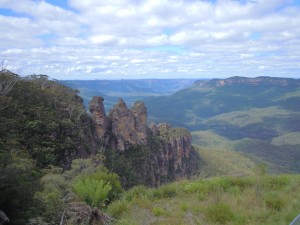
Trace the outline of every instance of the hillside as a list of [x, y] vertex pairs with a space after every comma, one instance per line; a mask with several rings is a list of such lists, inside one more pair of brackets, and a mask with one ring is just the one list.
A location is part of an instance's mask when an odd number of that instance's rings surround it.
[[83, 99], [87, 107], [89, 102], [93, 96], [101, 96], [105, 98], [105, 107], [107, 110], [113, 107], [114, 103], [117, 102], [118, 98], [122, 97], [129, 106], [133, 105], [134, 101], [143, 100], [149, 97], [167, 95], [174, 93], [177, 91], [188, 87], [194, 83], [195, 79], [151, 79], [129, 80], [123, 79], [125, 80], [60, 80], [59, 82], [62, 84], [78, 90], [81, 92], [79, 94]]
[[117, 218], [116, 224], [121, 225], [136, 225], [143, 224], [148, 225], [179, 224], [195, 224], [218, 225], [222, 224], [239, 225], [251, 225], [255, 224], [274, 225], [290, 224], [299, 213], [300, 201], [299, 202], [300, 193], [298, 189], [300, 183], [300, 179], [299, 175], [266, 176], [258, 172], [257, 175], [248, 177], [222, 177], [206, 179], [198, 179], [191, 181], [182, 181], [162, 186], [157, 189], [150, 189], [140, 186], [134, 188], [123, 194], [120, 200], [112, 203], [106, 210]]
[[[300, 172], [298, 162], [300, 158], [300, 147], [297, 140], [300, 138], [300, 81], [296, 79], [283, 78], [261, 77], [253, 78], [234, 77], [226, 79], [215, 79], [207, 81], [198, 81], [188, 88], [169, 96], [153, 98], [145, 101], [149, 109], [149, 116], [150, 120], [158, 122], [163, 120], [175, 125], [185, 127], [193, 131], [194, 142], [206, 147], [214, 147], [218, 146], [224, 149], [240, 151], [247, 154], [251, 157], [256, 157], [256, 159], [265, 161], [275, 166], [271, 166], [274, 171], [293, 172]], [[217, 143], [213, 143], [216, 137], [220, 137]]]
[[191, 134], [185, 128], [173, 128], [166, 124], [157, 124], [147, 125], [147, 110], [143, 102], [137, 102], [129, 109], [121, 98], [107, 116], [104, 112], [103, 97], [95, 96], [90, 103], [90, 113], [85, 109], [82, 98], [78, 95], [78, 91], [63, 85], [45, 75], [33, 75], [22, 77], [7, 70], [0, 70], [0, 223], [10, 220], [9, 224], [17, 225], [30, 224], [59, 224], [61, 220], [66, 224], [102, 224], [111, 217], [103, 214], [102, 210], [120, 195], [123, 189], [142, 184], [150, 186], [158, 186], [164, 183], [183, 178], [187, 178], [198, 172], [200, 157], [191, 144]]

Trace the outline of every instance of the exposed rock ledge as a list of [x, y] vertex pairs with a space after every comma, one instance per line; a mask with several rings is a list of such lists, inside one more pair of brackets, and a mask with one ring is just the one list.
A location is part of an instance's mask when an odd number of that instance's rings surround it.
[[165, 124], [151, 124], [148, 128], [147, 121], [147, 110], [143, 102], [136, 102], [130, 110], [123, 100], [119, 99], [118, 103], [113, 107], [107, 116], [105, 112], [102, 97], [97, 96], [92, 99], [89, 106], [93, 118], [95, 122], [96, 131], [99, 138], [108, 140], [107, 146], [114, 151], [120, 153], [128, 151], [135, 146], [145, 146], [150, 149], [150, 153], [148, 157], [139, 168], [135, 172], [136, 179], [147, 185], [156, 186], [160, 185], [163, 181], [178, 179], [182, 177], [189, 177], [199, 168], [199, 156], [193, 148], [191, 144], [191, 135], [189, 131], [183, 128], [173, 128], [169, 125]]

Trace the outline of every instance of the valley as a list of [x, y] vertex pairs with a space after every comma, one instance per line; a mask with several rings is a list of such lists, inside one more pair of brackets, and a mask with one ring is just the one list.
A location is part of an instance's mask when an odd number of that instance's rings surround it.
[[[300, 158], [299, 125], [299, 81], [294, 79], [261, 77], [257, 78], [235, 78], [196, 81], [192, 84], [192, 80], [148, 81], [134, 81], [110, 82], [107, 88], [96, 90], [97, 83], [87, 91], [78, 82], [76, 90], [66, 86], [44, 75], [34, 75], [23, 77], [3, 69], [0, 78], [2, 91], [0, 97], [0, 134], [0, 171], [0, 210], [2, 219], [10, 219], [10, 224], [58, 224], [61, 220], [65, 224], [233, 224], [286, 224], [297, 215], [299, 192], [295, 191], [299, 185]], [[90, 96], [105, 92], [103, 96]], [[77, 90], [83, 90], [81, 98]], [[118, 89], [125, 84], [124, 89]], [[120, 94], [122, 98], [115, 99]]]
[[[239, 152], [245, 154], [256, 162], [265, 162], [272, 173], [284, 172], [295, 173], [300, 172], [299, 162], [300, 158], [300, 81], [296, 79], [286, 78], [259, 77], [255, 78], [236, 77], [225, 79], [197, 80], [193, 84], [191, 80], [155, 80], [117, 81], [101, 84], [94, 84], [93, 88], [94, 92], [106, 91], [104, 98], [109, 100], [105, 107], [109, 110], [110, 100], [117, 97], [113, 91], [117, 91], [129, 102], [134, 99], [144, 101], [148, 111], [148, 123], [155, 122], [155, 123], [166, 122], [174, 126], [184, 127], [192, 131], [193, 143], [209, 149], [220, 149]], [[90, 92], [86, 92], [84, 88], [88, 82], [80, 84], [76, 80], [78, 89], [83, 89], [83, 95], [88, 99], [92, 97]], [[141, 94], [137, 95], [137, 90], [131, 85], [138, 86]], [[75, 85], [74, 81], [63, 81], [70, 84]]]

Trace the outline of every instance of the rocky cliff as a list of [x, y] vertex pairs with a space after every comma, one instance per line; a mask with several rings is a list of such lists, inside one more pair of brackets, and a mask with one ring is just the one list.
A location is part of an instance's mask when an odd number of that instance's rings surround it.
[[231, 85], [250, 86], [263, 86], [283, 87], [300, 86], [300, 81], [295, 79], [290, 78], [286, 78], [266, 77], [264, 76], [252, 78], [246, 77], [241, 77], [235, 76], [237, 77], [232, 77], [225, 79], [214, 79], [206, 81], [196, 81], [195, 84], [196, 86], [205, 87], [209, 86], [212, 87], [233, 86]]
[[147, 121], [147, 110], [145, 106], [142, 102], [136, 102], [130, 110], [123, 100], [119, 99], [118, 103], [113, 107], [107, 116], [104, 109], [102, 97], [93, 97], [90, 103], [90, 110], [96, 125], [96, 131], [99, 138], [106, 138], [108, 142], [105, 149], [109, 163], [108, 167], [119, 174], [127, 187], [138, 183], [142, 183], [153, 186], [158, 186], [163, 182], [190, 176], [196, 171], [198, 167], [199, 157], [191, 145], [191, 135], [186, 129], [180, 128], [173, 128], [166, 124], [158, 124], [160, 125], [151, 124], [148, 128]]

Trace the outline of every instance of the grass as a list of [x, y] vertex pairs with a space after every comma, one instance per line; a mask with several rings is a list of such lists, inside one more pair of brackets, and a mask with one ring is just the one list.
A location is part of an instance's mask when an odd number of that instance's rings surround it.
[[258, 108], [252, 108], [247, 110], [241, 111], [234, 111], [227, 113], [220, 114], [216, 116], [210, 118], [207, 122], [210, 123], [220, 123], [224, 122], [229, 123], [236, 126], [242, 127], [251, 124], [264, 122], [264, 119], [268, 117], [278, 117], [289, 116], [294, 113], [293, 112], [273, 106], [274, 107]]
[[[142, 194], [132, 196], [136, 189], [136, 187], [124, 193], [121, 199], [112, 203], [108, 209], [108, 213], [117, 212], [116, 224], [204, 224], [246, 224], [262, 224], [271, 225], [288, 224], [299, 214], [300, 202], [300, 192], [298, 188], [300, 184], [300, 175], [278, 175], [274, 176], [266, 175], [254, 175], [252, 176], [238, 177], [228, 176], [205, 179], [196, 179], [192, 181], [183, 180], [168, 184], [155, 189], [143, 187]], [[162, 193], [172, 193], [171, 195]]]
[[293, 132], [274, 138], [271, 142], [259, 140], [258, 139], [246, 138], [234, 141], [223, 137], [216, 134], [212, 131], [198, 131], [196, 132], [192, 132], [193, 142], [197, 151], [198, 151], [202, 158], [206, 163], [201, 171], [203, 175], [207, 177], [210, 176], [234, 174], [249, 174], [255, 163], [263, 162], [267, 164], [270, 172], [275, 173], [299, 173], [300, 171], [299, 161], [300, 157], [300, 151], [298, 151], [300, 147], [299, 140], [299, 132]]
[[197, 151], [201, 157], [203, 162], [200, 175], [202, 177], [208, 177], [222, 175], [233, 175], [237, 176], [244, 175], [249, 175], [253, 174], [253, 169], [255, 165], [254, 161], [249, 158], [241, 153], [229, 149], [214, 148], [210, 148], [194, 145], [194, 147]]

